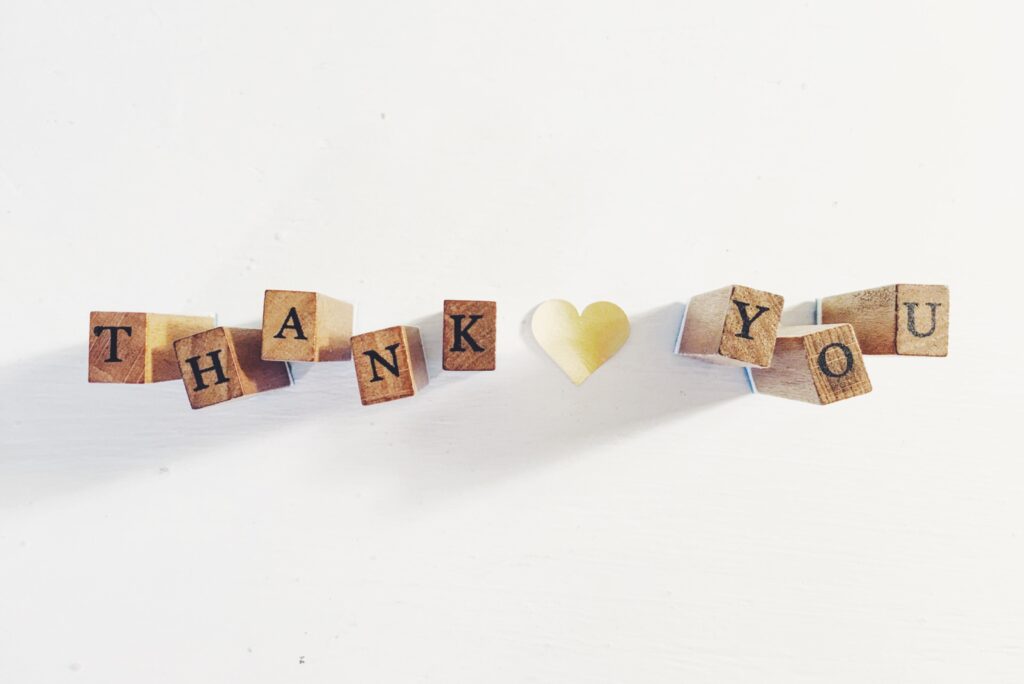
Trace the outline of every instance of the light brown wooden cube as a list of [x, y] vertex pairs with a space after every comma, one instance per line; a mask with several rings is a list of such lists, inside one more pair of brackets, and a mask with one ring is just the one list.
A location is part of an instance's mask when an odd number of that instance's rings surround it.
[[849, 323], [854, 326], [864, 354], [890, 354], [928, 356], [946, 356], [948, 352], [949, 289], [943, 285], [897, 284], [822, 298], [818, 305], [819, 323]]
[[496, 303], [492, 301], [460, 300], [445, 300], [443, 316], [443, 339], [442, 368], [451, 371], [475, 371], [494, 370], [496, 366]]
[[785, 299], [779, 295], [739, 285], [732, 285], [693, 297], [687, 306], [677, 343], [676, 353], [726, 365], [764, 368], [771, 364], [777, 331]]
[[174, 340], [214, 327], [215, 319], [209, 316], [191, 316], [125, 312], [90, 312], [88, 381], [100, 383], [153, 383], [181, 378], [173, 347]]
[[767, 369], [751, 369], [750, 374], [756, 392], [820, 404], [827, 404], [867, 393], [872, 389], [853, 327], [848, 324], [827, 325], [783, 326], [779, 328], [771, 367]]
[[180, 371], [192, 408], [198, 409], [232, 399], [290, 385], [291, 378], [287, 363], [261, 359], [261, 330], [219, 327], [192, 336], [177, 340], [174, 347]]
[[428, 375], [419, 329], [408, 326], [396, 326], [355, 336], [350, 341], [362, 405], [369, 405], [412, 396], [428, 383]]
[[262, 330], [262, 359], [267, 360], [316, 362], [344, 360], [350, 358], [353, 317], [353, 308], [351, 304], [314, 292], [279, 290], [265, 290]]

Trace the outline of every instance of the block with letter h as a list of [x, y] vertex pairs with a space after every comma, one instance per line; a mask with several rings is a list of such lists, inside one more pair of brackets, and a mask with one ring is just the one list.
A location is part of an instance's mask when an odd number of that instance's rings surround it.
[[354, 336], [351, 340], [352, 353], [362, 405], [370, 405], [413, 396], [428, 383], [428, 375], [419, 329], [411, 326], [397, 326]]
[[768, 367], [771, 363], [785, 298], [776, 294], [739, 285], [732, 285], [717, 290], [692, 297], [687, 307], [677, 340], [676, 353], [726, 365], [762, 368]]
[[181, 378], [173, 347], [174, 340], [212, 328], [216, 320], [209, 316], [193, 316], [127, 312], [90, 312], [88, 381], [95, 383], [152, 383]]
[[853, 327], [848, 324], [785, 326], [779, 328], [771, 367], [766, 369], [757, 368], [747, 369], [753, 391], [818, 404], [828, 404], [870, 392], [872, 388]]
[[948, 355], [949, 291], [946, 285], [897, 284], [822, 298], [818, 305], [819, 323], [848, 323], [853, 325], [864, 354], [888, 354], [942, 357]]
[[261, 346], [262, 330], [219, 327], [175, 341], [174, 346], [180, 371], [192, 408], [198, 409], [240, 397], [291, 385], [291, 377], [287, 362], [266, 361], [261, 358]]

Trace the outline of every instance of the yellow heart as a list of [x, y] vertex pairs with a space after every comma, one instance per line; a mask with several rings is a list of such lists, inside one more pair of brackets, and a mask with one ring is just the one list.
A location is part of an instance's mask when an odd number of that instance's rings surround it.
[[622, 347], [629, 337], [630, 327], [628, 318], [621, 308], [610, 302], [595, 302], [586, 307], [581, 315], [570, 302], [562, 300], [549, 300], [538, 306], [532, 317], [531, 325], [534, 336], [541, 347], [561, 368], [575, 384], [579, 385]]

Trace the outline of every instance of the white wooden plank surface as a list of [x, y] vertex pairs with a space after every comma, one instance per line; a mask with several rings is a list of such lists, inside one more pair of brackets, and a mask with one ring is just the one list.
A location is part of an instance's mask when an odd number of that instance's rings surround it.
[[[1020, 455], [1019, 289], [1021, 120], [1019, 13], [998, 3], [632, 3], [613, 10], [588, 3], [189, 3], [6, 3], [0, 10], [0, 280], [6, 305], [0, 347], [0, 682], [1019, 682], [1024, 671], [1024, 463]], [[420, 398], [361, 408], [348, 363], [305, 368], [290, 389], [193, 413], [179, 384], [142, 387], [86, 385], [86, 320], [90, 309], [217, 313], [224, 324], [255, 323], [266, 287], [318, 290], [357, 303], [357, 329], [420, 323], [434, 379]], [[898, 281], [948, 283], [952, 289], [952, 339], [949, 359], [869, 358], [874, 394], [821, 409], [748, 394], [741, 371], [705, 366], [670, 354], [682, 304], [693, 294], [737, 281], [785, 294], [798, 320], [817, 296]], [[631, 342], [578, 389], [530, 341], [523, 323], [534, 305], [550, 297], [617, 301], [634, 320]], [[499, 370], [488, 375], [439, 372], [439, 314], [444, 297], [499, 301]]]

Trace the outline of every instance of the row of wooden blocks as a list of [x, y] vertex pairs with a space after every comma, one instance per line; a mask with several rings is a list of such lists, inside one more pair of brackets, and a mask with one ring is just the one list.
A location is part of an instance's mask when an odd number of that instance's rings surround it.
[[[292, 384], [288, 362], [325, 362], [353, 359], [362, 404], [367, 405], [412, 396], [429, 381], [419, 329], [400, 325], [352, 336], [353, 305], [315, 292], [269, 290], [265, 292], [262, 329], [217, 327], [213, 317], [114, 312], [90, 313], [89, 382], [146, 383], [182, 378], [193, 409]], [[780, 327], [784, 298], [776, 294], [736, 285], [693, 297], [688, 305], [675, 348], [678, 354], [745, 368], [758, 392], [824, 404], [867, 393], [871, 388], [861, 354], [947, 355], [949, 290], [940, 285], [897, 285], [828, 297], [818, 303], [818, 325]], [[496, 303], [492, 301], [448, 300], [444, 301], [442, 367], [450, 371], [483, 371], [496, 369]]]
[[696, 296], [689, 302], [677, 342], [677, 352], [714, 362], [746, 367], [753, 391], [820, 404], [826, 404], [871, 392], [872, 386], [862, 359], [863, 354], [891, 354], [925, 356], [946, 356], [948, 351], [949, 291], [945, 285], [899, 284], [826, 297], [816, 302], [816, 325], [780, 326], [784, 299], [781, 295], [736, 285]]
[[[265, 291], [262, 329], [218, 327], [212, 317], [116, 312], [92, 312], [90, 316], [89, 382], [146, 383], [182, 378], [192, 407], [201, 408], [243, 396], [291, 385], [290, 361], [325, 362], [353, 359], [362, 403], [368, 405], [411, 396], [429, 382], [419, 329], [409, 326], [397, 326], [352, 336], [354, 308], [349, 303], [315, 292], [269, 290]], [[482, 371], [496, 368], [496, 302], [448, 300], [444, 302], [444, 339], [443, 368], [454, 371]]]

